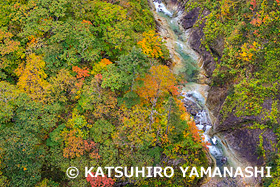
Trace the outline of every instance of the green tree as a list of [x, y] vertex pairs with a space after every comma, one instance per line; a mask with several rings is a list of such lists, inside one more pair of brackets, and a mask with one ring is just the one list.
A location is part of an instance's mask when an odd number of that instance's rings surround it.
[[14, 71], [17, 67], [21, 60], [25, 55], [24, 55], [22, 47], [20, 46], [20, 42], [16, 40], [13, 40], [13, 34], [9, 32], [4, 31], [4, 29], [0, 27], [0, 55], [1, 53], [0, 62], [0, 79], [4, 80], [8, 80], [11, 82], [15, 82], [10, 78], [15, 77]]
[[103, 76], [102, 87], [108, 87], [113, 90], [117, 89], [121, 89], [125, 93], [123, 97], [120, 101], [125, 102], [126, 106], [130, 107], [140, 102], [140, 98], [138, 96], [135, 92], [136, 89], [143, 81], [138, 78], [143, 77], [148, 70], [150, 66], [151, 60], [147, 56], [143, 54], [141, 50], [134, 47], [128, 55], [122, 55], [116, 65], [112, 65], [108, 67], [106, 71], [102, 74]]
[[[46, 135], [55, 124], [57, 120], [55, 116], [59, 106], [43, 105], [33, 101], [25, 94], [20, 93], [12, 86], [1, 82], [2, 93], [3, 93], [2, 97], [6, 101], [4, 111], [1, 107], [1, 121], [6, 123], [1, 123], [1, 128], [0, 143], [3, 166], [2, 170], [4, 175], [9, 179], [11, 186], [33, 186], [40, 180], [42, 168], [46, 152], [46, 148], [43, 142], [45, 141]], [[3, 114], [7, 109], [10, 111], [5, 117]]]

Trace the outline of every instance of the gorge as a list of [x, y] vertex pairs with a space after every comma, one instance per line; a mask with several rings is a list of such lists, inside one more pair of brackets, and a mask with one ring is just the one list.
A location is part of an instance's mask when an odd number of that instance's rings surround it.
[[[231, 166], [237, 168], [245, 168], [249, 166], [255, 166], [256, 162], [248, 162], [249, 159], [240, 156], [244, 150], [243, 147], [238, 147], [239, 143], [229, 142], [235, 140], [225, 138], [223, 133], [219, 133], [218, 116], [217, 108], [220, 108], [224, 99], [221, 97], [218, 103], [219, 107], [210, 106], [213, 101], [213, 92], [219, 96], [224, 94], [224, 90], [217, 90], [213, 91], [211, 87], [211, 79], [212, 73], [215, 68], [215, 63], [209, 52], [200, 48], [200, 41], [203, 35], [203, 25], [196, 28], [193, 27], [199, 16], [199, 9], [195, 8], [190, 13], [185, 10], [184, 2], [168, 1], [163, 2], [155, 0], [150, 2], [157, 25], [158, 30], [166, 45], [170, 52], [170, 56], [172, 60], [172, 69], [175, 73], [184, 77], [187, 82], [182, 90], [183, 101], [187, 110], [193, 117], [196, 123], [197, 128], [202, 132], [204, 139], [209, 145], [207, 146], [216, 166], [222, 168], [225, 166]], [[206, 179], [202, 186], [216, 185], [219, 186], [258, 186], [260, 183], [260, 178], [224, 178]], [[216, 50], [221, 52], [223, 47], [222, 41], [217, 41]], [[248, 157], [258, 157], [253, 151]], [[237, 136], [235, 139], [242, 135], [232, 133], [231, 137]], [[206, 11], [201, 14], [210, 14]]]
[[[0, 186], [10, 187], [25, 186], [45, 187], [49, 186], [98, 187], [142, 186], [235, 187], [280, 187], [280, 59], [280, 0], [130, 0], [60, 0], [54, 2], [50, 0], [29, 0], [19, 1], [9, 0], [0, 2], [0, 159]], [[145, 168], [149, 169], [148, 174], [144, 176]], [[252, 170], [259, 175], [251, 175]]]

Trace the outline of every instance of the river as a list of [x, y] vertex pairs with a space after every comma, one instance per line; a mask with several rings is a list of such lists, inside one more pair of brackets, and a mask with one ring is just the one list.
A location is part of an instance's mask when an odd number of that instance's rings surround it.
[[200, 80], [204, 78], [203, 72], [204, 72], [202, 63], [201, 67], [199, 63], [200, 59], [199, 55], [189, 47], [187, 39], [189, 34], [185, 31], [181, 27], [178, 23], [179, 17], [183, 13], [179, 12], [175, 15], [170, 11], [166, 7], [162, 2], [153, 1], [154, 5], [156, 9], [157, 14], [161, 17], [161, 20], [166, 20], [167, 25], [164, 27], [170, 27], [163, 29], [167, 29], [173, 41], [171, 45], [175, 45], [171, 50], [174, 54], [171, 55], [173, 59], [179, 59], [172, 68], [175, 73], [180, 75], [184, 77], [187, 82], [184, 87], [182, 93], [181, 93], [184, 98], [183, 101], [187, 109], [192, 115], [196, 123], [197, 128], [201, 130], [204, 139], [208, 144], [209, 151], [216, 160], [217, 166], [222, 166], [226, 159], [223, 155], [223, 152], [219, 145], [221, 143], [217, 137], [210, 137], [208, 133], [212, 125], [208, 110], [205, 103], [207, 96], [208, 84], [201, 84], [202, 80]]
[[[194, 51], [190, 46], [188, 40], [190, 35], [189, 30], [184, 30], [179, 23], [183, 15], [183, 10], [176, 10], [177, 6], [170, 11], [161, 1], [157, 0], [150, 3], [154, 5], [154, 16], [158, 24], [158, 30], [166, 45], [169, 50], [172, 61], [172, 67], [173, 72], [184, 78], [187, 82], [182, 90], [183, 101], [188, 112], [190, 112], [196, 123], [197, 128], [201, 130], [202, 137], [207, 144], [208, 150], [215, 161], [215, 165], [223, 171], [223, 167], [230, 167], [228, 160], [224, 153], [225, 149], [219, 138], [215, 136], [211, 136], [208, 134], [212, 127], [212, 124], [209, 112], [206, 106], [206, 101], [209, 88], [207, 81], [209, 84], [209, 81], [205, 75], [205, 71], [203, 67], [203, 62], [199, 54]], [[231, 179], [226, 178], [222, 179], [219, 179], [212, 183], [209, 183], [210, 178], [207, 184], [202, 186], [220, 186], [216, 184], [223, 186], [241, 186], [237, 180], [238, 179]]]

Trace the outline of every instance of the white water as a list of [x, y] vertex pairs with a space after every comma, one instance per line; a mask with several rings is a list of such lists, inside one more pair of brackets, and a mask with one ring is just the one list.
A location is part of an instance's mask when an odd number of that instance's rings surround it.
[[208, 148], [210, 153], [216, 160], [217, 166], [221, 166], [224, 164], [223, 161], [224, 157], [223, 152], [220, 145], [221, 143], [216, 136], [211, 137], [208, 135], [209, 131], [212, 127], [211, 121], [209, 115], [208, 110], [205, 106], [205, 100], [203, 96], [196, 90], [191, 90], [193, 91], [183, 92], [182, 95], [184, 96], [184, 100], [188, 100], [200, 106], [201, 110], [197, 112], [194, 118], [198, 129], [201, 130], [201, 134], [205, 142], [206, 142], [210, 145], [207, 145]]
[[167, 15], [171, 17], [172, 17], [173, 14], [169, 11], [167, 9], [163, 3], [161, 2], [154, 1], [154, 4], [157, 12], [162, 12]]

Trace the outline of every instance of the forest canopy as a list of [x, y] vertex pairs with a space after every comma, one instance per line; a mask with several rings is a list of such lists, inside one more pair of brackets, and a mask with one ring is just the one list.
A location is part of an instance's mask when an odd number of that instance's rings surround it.
[[81, 166], [136, 166], [170, 165], [162, 160], [181, 159], [185, 165], [200, 166], [207, 166], [205, 146], [200, 137], [193, 121], [182, 104], [178, 89], [178, 77], [165, 65], [169, 55], [168, 50], [157, 33], [154, 18], [147, 1], [143, 0], [116, 1], [90, 0], [35, 0], [9, 1], [0, 0], [0, 7], [0, 105], [0, 186], [92, 186], [135, 183], [137, 185], [166, 185], [171, 184], [190, 185], [196, 183], [200, 178], [177, 179], [115, 178], [90, 179], [81, 176], [71, 181], [65, 174], [66, 169], [72, 165]]

